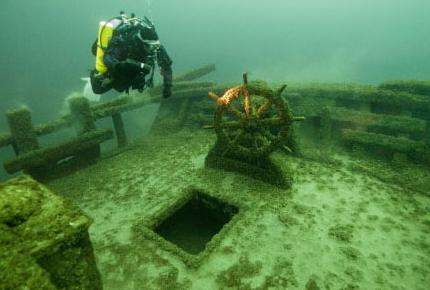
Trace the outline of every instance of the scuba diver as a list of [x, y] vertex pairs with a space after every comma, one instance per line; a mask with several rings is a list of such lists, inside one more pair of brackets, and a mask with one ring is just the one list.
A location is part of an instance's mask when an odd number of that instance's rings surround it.
[[119, 16], [109, 20], [100, 22], [98, 38], [94, 43], [92, 47], [92, 52], [96, 57], [96, 62], [95, 69], [91, 71], [90, 79], [92, 88], [95, 94], [102, 94], [112, 89], [121, 92], [129, 93], [130, 89], [142, 92], [145, 87], [153, 87], [153, 81], [156, 62], [160, 68], [160, 72], [163, 78], [163, 97], [167, 98], [171, 96], [172, 79], [172, 61], [163, 45], [160, 42], [153, 23], [147, 18], [139, 18], [132, 14], [130, 18], [122, 11]]

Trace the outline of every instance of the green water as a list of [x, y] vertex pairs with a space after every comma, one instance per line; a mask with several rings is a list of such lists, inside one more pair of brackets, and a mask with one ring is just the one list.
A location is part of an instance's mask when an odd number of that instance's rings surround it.
[[[292, 180], [292, 188], [279, 188], [243, 175], [204, 167], [205, 157], [216, 141], [214, 131], [201, 129], [200, 116], [212, 118], [213, 103], [197, 100], [183, 129], [173, 127], [183, 103], [173, 97], [161, 104], [157, 103], [123, 115], [129, 140], [132, 146], [91, 166], [45, 183], [47, 187], [75, 204], [93, 219], [89, 232], [98, 266], [105, 289], [427, 289], [430, 284], [430, 170], [423, 157], [429, 148], [423, 146], [430, 121], [426, 113], [429, 96], [406, 96], [399, 92], [379, 95], [375, 86], [389, 80], [430, 80], [430, 1], [426, 0], [216, 0], [133, 0], [115, 1], [1, 0], [0, 10], [0, 134], [9, 131], [4, 112], [24, 105], [30, 107], [35, 125], [55, 119], [62, 113], [65, 98], [74, 92], [82, 92], [83, 84], [80, 78], [88, 75], [95, 63], [90, 48], [96, 36], [99, 22], [118, 15], [121, 10], [152, 18], [161, 40], [173, 60], [173, 72], [177, 74], [211, 63], [216, 64], [216, 72], [202, 79], [219, 83], [238, 83], [246, 70], [251, 80], [263, 79], [272, 84], [282, 82], [289, 84], [286, 95], [295, 114], [311, 117], [295, 132], [303, 155], [293, 156], [278, 151], [273, 154], [274, 163]], [[333, 135], [330, 146], [323, 142], [317, 127], [321, 125], [312, 113], [325, 106], [340, 107], [333, 131], [356, 109], [354, 129], [366, 131], [366, 124], [379, 113], [394, 114], [392, 118], [384, 116], [377, 124], [383, 131], [394, 124], [404, 131], [395, 133], [398, 138], [410, 134], [425, 149], [411, 154], [395, 154], [386, 159], [384, 149], [364, 150], [345, 150], [338, 145], [339, 132]], [[210, 210], [185, 207], [165, 218], [166, 223], [156, 230], [169, 244], [148, 238], [140, 231], [151, 230], [144, 222], [161, 216], [193, 187], [240, 208], [233, 221], [213, 219]], [[352, 99], [369, 97], [393, 98], [391, 105], [380, 108]], [[43, 146], [75, 136], [73, 129], [40, 140]], [[15, 156], [10, 146], [0, 149], [0, 163]], [[117, 145], [108, 141], [102, 148], [108, 155]], [[97, 121], [97, 128], [111, 127], [111, 120]], [[347, 88], [327, 84], [354, 83], [358, 86]], [[417, 102], [423, 106], [414, 109], [401, 107]], [[10, 179], [1, 166], [0, 181]], [[159, 109], [166, 121], [157, 119]], [[336, 100], [337, 95], [353, 97]], [[324, 83], [320, 85], [302, 85], [313, 82]], [[117, 98], [117, 94], [111, 94], [107, 99]], [[172, 243], [185, 251], [178, 251]]]
[[89, 49], [96, 36], [99, 21], [117, 15], [121, 10], [151, 17], [157, 26], [160, 37], [173, 58], [175, 70], [182, 70], [206, 63], [216, 63], [219, 68], [217, 79], [230, 79], [245, 70], [265, 79], [376, 82], [388, 79], [428, 78], [430, 68], [428, 28], [430, 24], [427, 12], [430, 8], [430, 2], [423, 0], [382, 0], [378, 1], [362, 0], [343, 1], [333, 0], [282, 1], [278, 0], [258, 1], [221, 0], [217, 1], [170, 1], [166, 0], [88, 1], [20, 1], [6, 0], [1, 2], [0, 23], [3, 28], [0, 37], [0, 50], [1, 78], [0, 95], [1, 104], [10, 102], [10, 97], [37, 106], [37, 110], [43, 110], [43, 104], [58, 104], [70, 90], [80, 87], [80, 77], [86, 75], [94, 62]]

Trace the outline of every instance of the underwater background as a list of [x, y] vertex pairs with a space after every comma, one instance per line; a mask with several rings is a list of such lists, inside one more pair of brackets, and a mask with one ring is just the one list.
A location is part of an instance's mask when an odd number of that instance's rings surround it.
[[0, 12], [0, 23], [3, 28], [0, 37], [0, 101], [1, 115], [11, 105], [24, 103], [31, 107], [39, 117], [49, 119], [53, 106], [58, 107], [69, 92], [83, 87], [79, 77], [87, 76], [94, 63], [90, 48], [96, 36], [99, 21], [116, 16], [121, 10], [147, 16], [155, 22], [160, 37], [174, 61], [174, 71], [181, 71], [206, 63], [217, 63], [217, 79], [228, 80], [246, 70], [253, 76], [276, 80], [311, 80], [337, 82], [355, 82], [376, 83], [389, 79], [426, 79], [430, 73], [430, 40], [428, 36], [430, 24], [430, 2], [425, 0], [353, 0], [349, 1], [333, 0], [278, 0], [256, 1], [224, 0], [210, 1], [188, 0], [178, 1], [164, 0], [82, 1], [58, 1], [2, 0]]
[[[25, 284], [26, 289], [103, 289], [148, 289], [408, 289], [427, 290], [430, 283], [430, 27], [429, 0], [247, 0], [192, 0], [58, 1], [2, 0], [0, 6], [0, 147], [0, 180], [0, 289], [17, 289]], [[84, 81], [96, 62], [90, 51], [100, 22], [118, 15], [121, 11], [151, 18], [173, 62], [174, 78], [172, 98], [163, 100], [160, 87], [129, 95], [109, 92], [97, 103], [83, 98]], [[30, 108], [38, 142], [28, 132], [21, 137], [11, 125], [11, 140], [5, 112], [23, 106]], [[28, 165], [21, 151], [16, 159], [9, 139], [23, 147], [50, 149], [34, 154]], [[25, 110], [16, 110], [14, 125], [25, 134]], [[243, 81], [248, 85], [229, 90], [233, 100], [223, 108], [217, 95], [228, 97], [226, 90]], [[7, 175], [2, 164], [10, 173], [25, 169], [27, 174]], [[35, 166], [42, 159], [48, 163]]]

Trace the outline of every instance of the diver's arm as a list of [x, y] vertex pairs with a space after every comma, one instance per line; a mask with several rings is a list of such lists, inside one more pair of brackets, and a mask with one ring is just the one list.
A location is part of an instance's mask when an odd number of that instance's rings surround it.
[[160, 72], [163, 77], [163, 95], [165, 98], [170, 97], [171, 93], [171, 89], [173, 80], [172, 63], [173, 63], [164, 46], [161, 46], [158, 52], [157, 58], [159, 67], [160, 67]]

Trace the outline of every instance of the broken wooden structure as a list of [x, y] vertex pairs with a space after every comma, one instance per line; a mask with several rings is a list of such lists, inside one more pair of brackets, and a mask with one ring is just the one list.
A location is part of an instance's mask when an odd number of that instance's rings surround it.
[[[288, 100], [293, 114], [307, 116], [306, 126], [310, 125], [317, 130], [311, 136], [317, 138], [324, 146], [333, 143], [340, 143], [348, 148], [365, 148], [367, 152], [371, 152], [391, 158], [401, 153], [416, 162], [430, 165], [430, 81], [400, 81], [385, 83], [378, 86], [349, 84], [314, 84], [290, 85], [284, 95]], [[173, 133], [183, 128], [198, 129], [213, 123], [213, 116], [214, 106], [213, 101], [205, 97], [208, 90], [221, 95], [233, 85], [226, 84], [198, 83], [190, 91], [185, 90], [180, 93], [183, 98], [177, 98], [172, 102], [163, 102], [153, 128], [153, 133]]]
[[[101, 157], [100, 144], [116, 136], [117, 144], [119, 148], [126, 146], [128, 142], [122, 114], [126, 112], [138, 109], [148, 104], [161, 102], [161, 116], [164, 107], [174, 105], [188, 99], [192, 96], [207, 92], [213, 87], [213, 83], [206, 82], [198, 83], [193, 81], [215, 70], [214, 65], [209, 65], [176, 77], [173, 88], [173, 97], [166, 102], [162, 102], [161, 92], [161, 86], [155, 87], [146, 94], [140, 94], [124, 95], [111, 101], [91, 105], [88, 99], [80, 96], [72, 97], [68, 102], [70, 113], [45, 124], [33, 125], [30, 109], [24, 107], [19, 109], [11, 110], [7, 113], [7, 120], [9, 127], [9, 133], [0, 134], [0, 147], [13, 146], [16, 157], [4, 162], [4, 167], [9, 174], [15, 173], [24, 170], [34, 176], [43, 177], [58, 168], [59, 165], [65, 161], [79, 165], [91, 163]], [[74, 128], [77, 136], [71, 140], [64, 141], [56, 145], [41, 149], [38, 138], [68, 128]], [[96, 129], [96, 121], [105, 118], [111, 118], [113, 123], [113, 129]], [[172, 117], [180, 123], [181, 113]]]
[[[162, 86], [155, 87], [144, 94], [124, 95], [114, 100], [92, 105], [82, 97], [76, 97], [69, 100], [70, 113], [46, 124], [33, 125], [30, 110], [23, 108], [7, 112], [7, 122], [9, 126], [9, 133], [0, 134], [0, 148], [11, 145], [17, 157], [6, 161], [4, 165], [8, 173], [15, 173], [23, 169], [36, 176], [40, 173], [45, 174], [65, 161], [78, 164], [92, 162], [100, 158], [100, 144], [115, 137], [119, 148], [124, 147], [128, 142], [122, 114], [152, 103], [160, 103], [160, 108], [151, 129], [151, 134], [164, 134], [175, 133], [183, 128], [200, 129], [205, 125], [213, 123], [213, 111], [215, 107], [212, 101], [206, 97], [209, 91], [222, 95], [232, 84], [218, 84], [207, 81], [194, 81], [214, 71], [215, 65], [208, 65], [174, 78], [173, 96], [165, 101], [161, 96]], [[372, 147], [376, 153], [391, 156], [398, 153], [403, 154], [420, 163], [430, 164], [430, 86], [428, 82], [390, 82], [379, 86], [320, 84], [290, 86], [286, 94], [294, 114], [306, 116], [308, 122], [318, 128], [321, 142], [340, 140], [349, 148], [364, 147], [368, 149]], [[41, 148], [38, 138], [68, 128], [75, 128], [76, 134], [75, 138], [47, 148]], [[96, 120], [111, 118], [113, 123], [113, 130], [96, 128]]]
[[[316, 85], [294, 86], [289, 88], [288, 97], [291, 102], [294, 112], [306, 115], [309, 121], [314, 123], [315, 127], [319, 128], [319, 138], [326, 143], [339, 143], [351, 149], [363, 149], [367, 152], [392, 159], [396, 156], [405, 155], [408, 159], [420, 163], [430, 165], [430, 87], [428, 82], [407, 82], [403, 81], [383, 84], [377, 87], [371, 86], [349, 85]], [[420, 92], [424, 95], [413, 94]]]
[[88, 231], [92, 220], [76, 207], [28, 176], [21, 176], [0, 184], [0, 289], [73, 289], [98, 290], [103, 288], [100, 274], [96, 264], [93, 248]]

